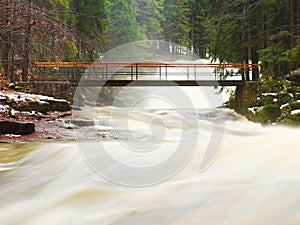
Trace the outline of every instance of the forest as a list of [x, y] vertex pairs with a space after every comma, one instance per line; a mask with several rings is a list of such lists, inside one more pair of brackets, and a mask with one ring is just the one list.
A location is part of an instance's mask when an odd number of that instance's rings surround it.
[[[241, 63], [260, 63], [261, 72], [257, 68], [252, 71], [252, 79], [258, 79], [260, 72], [273, 77], [283, 76], [300, 67], [300, 0], [135, 0], [0, 0], [0, 35], [1, 75], [11, 82], [18, 68], [21, 72], [21, 78], [25, 81], [30, 71], [31, 63], [35, 61], [93, 61], [107, 51], [125, 43], [141, 40], [163, 40], [182, 45], [189, 49], [202, 58], [209, 57], [220, 60], [220, 62]], [[250, 73], [246, 73], [247, 79]]]

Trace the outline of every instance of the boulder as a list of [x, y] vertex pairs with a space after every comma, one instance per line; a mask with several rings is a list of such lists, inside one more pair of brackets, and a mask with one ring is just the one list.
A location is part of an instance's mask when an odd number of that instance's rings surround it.
[[82, 119], [72, 119], [71, 122], [75, 125], [80, 126], [78, 127], [89, 126], [94, 126], [95, 124], [96, 123], [92, 120]]
[[20, 135], [29, 134], [35, 131], [35, 124], [33, 123], [28, 122], [28, 123], [12, 121], [0, 121], [0, 134], [11, 134]]
[[257, 116], [256, 117], [257, 121], [263, 124], [268, 124], [276, 122], [277, 118], [278, 118], [281, 116], [281, 112], [279, 106], [275, 104], [270, 104], [262, 107], [262, 109], [257, 112]]
[[47, 102], [48, 103], [50, 107], [50, 111], [70, 111], [72, 108], [69, 102], [65, 100], [55, 99], [42, 99], [42, 100]]
[[18, 104], [20, 105], [12, 107], [16, 109], [16, 110], [23, 111], [30, 111], [28, 112], [34, 111], [39, 112], [44, 114], [48, 112], [50, 109], [50, 104], [48, 102], [36, 101], [26, 101]]

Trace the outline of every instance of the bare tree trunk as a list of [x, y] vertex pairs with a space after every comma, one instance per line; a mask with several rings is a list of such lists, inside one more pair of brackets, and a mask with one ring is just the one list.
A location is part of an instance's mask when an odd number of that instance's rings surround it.
[[296, 0], [296, 35], [299, 36], [300, 36], [300, 0]]
[[14, 70], [15, 72], [14, 67], [14, 62], [15, 64], [14, 59], [14, 52], [12, 49], [11, 61], [11, 65], [10, 76], [8, 80], [10, 81], [8, 82], [14, 82]]
[[[3, 72], [3, 73], [5, 80], [8, 76], [9, 72], [9, 60], [10, 42], [9, 38], [11, 33], [6, 30], [1, 29], [1, 33], [0, 34], [2, 47], [1, 56], [1, 61]], [[9, 25], [9, 21], [8, 10], [4, 10], [3, 9], [1, 20], [3, 17], [3, 21], [1, 21], [0, 22], [3, 22], [4, 25], [8, 27]], [[9, 7], [10, 6], [8, 1], [4, 1], [3, 6], [3, 8], [7, 8], [8, 9]]]
[[29, 40], [30, 42], [29, 34], [30, 33], [26, 34], [24, 35], [26, 35], [24, 41], [23, 57], [22, 72], [22, 81], [26, 81], [28, 76], [29, 64], [30, 63], [29, 56], [30, 48], [29, 50], [30, 45]]
[[[248, 48], [247, 46], [244, 50], [244, 63], [247, 64], [249, 63], [249, 57]], [[245, 70], [246, 80], [250, 80], [250, 78], [249, 69], [247, 68], [248, 69], [243, 69]]]
[[28, 14], [27, 16], [25, 33], [24, 40], [23, 56], [22, 73], [22, 81], [24, 82], [26, 81], [28, 77], [28, 73], [30, 61], [29, 57], [30, 51], [30, 39], [31, 21], [31, 10], [32, 0], [28, 0], [28, 4], [29, 8], [26, 10], [28, 10]]
[[[76, 20], [78, 20], [78, 18], [80, 15], [80, 4], [79, 0], [72, 0], [71, 2], [72, 8], [75, 13], [76, 16]], [[76, 44], [78, 51], [77, 56], [76, 56], [78, 60], [81, 60], [82, 56], [82, 52], [81, 39], [79, 38], [76, 39]], [[77, 27], [77, 32], [79, 29], [79, 25], [77, 23], [79, 22], [77, 21], [75, 25], [76, 29]]]
[[[252, 47], [251, 50], [251, 59], [253, 64], [258, 64], [259, 58], [257, 51], [258, 50], [254, 47]], [[258, 80], [259, 76], [259, 68], [257, 67], [253, 67], [252, 70], [252, 80]]]
[[[294, 0], [290, 0], [289, 2], [290, 6], [290, 33], [293, 35], [295, 35], [295, 23], [296, 25], [295, 20], [295, 2]], [[290, 44], [293, 45], [293, 43]]]
[[1, 61], [3, 71], [4, 75], [3, 73], [5, 80], [8, 77], [9, 73], [9, 57], [10, 43], [9, 45], [8, 40], [4, 40], [3, 42], [2, 40], [2, 50], [1, 59], [2, 63]]
[[[298, 33], [299, 35], [299, 31], [296, 30], [299, 29], [299, 25], [297, 25], [300, 21], [297, 19], [299, 19], [299, 15], [296, 14], [300, 12], [298, 8], [298, 7], [300, 4], [300, 0], [290, 0], [290, 32], [292, 35], [290, 39], [290, 49], [294, 48], [296, 46], [297, 42], [297, 38], [296, 37]], [[287, 73], [292, 70], [296, 69], [297, 67], [297, 63], [292, 63], [291, 65], [290, 63], [288, 70], [287, 68]]]

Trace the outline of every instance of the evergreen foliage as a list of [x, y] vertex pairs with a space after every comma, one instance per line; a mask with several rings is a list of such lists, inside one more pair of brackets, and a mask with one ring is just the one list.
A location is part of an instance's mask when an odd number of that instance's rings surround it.
[[[158, 39], [176, 43], [184, 47], [170, 46], [169, 52], [185, 54], [186, 49], [189, 49], [201, 57], [206, 57], [208, 52], [213, 58], [232, 63], [260, 63], [262, 71], [266, 76], [278, 77], [287, 75], [291, 71], [300, 67], [300, 5], [299, 0], [194, 0], [57, 0], [0, 0], [0, 43], [1, 67], [2, 73], [11, 81], [14, 71], [14, 61], [16, 57], [21, 58], [23, 74], [27, 73], [32, 61], [88, 60], [92, 61], [108, 50], [129, 42], [147, 39], [153, 40]], [[256, 67], [252, 72], [252, 79], [258, 79], [259, 72]], [[251, 78], [248, 71], [245, 71], [247, 80]]]
[[140, 32], [144, 34], [148, 40], [159, 40], [163, 39], [163, 32], [162, 25], [165, 18], [164, 17], [163, 12], [164, 10], [163, 5], [164, 1], [162, 0], [137, 0], [136, 3], [135, 10], [136, 8], [136, 18], [139, 26]]
[[121, 0], [109, 1], [107, 0], [106, 3], [107, 17], [106, 15], [107, 36], [109, 41], [108, 45], [109, 49], [111, 49], [120, 45], [143, 39], [143, 36], [139, 29], [138, 24], [136, 18], [136, 12], [133, 4], [134, 0]]

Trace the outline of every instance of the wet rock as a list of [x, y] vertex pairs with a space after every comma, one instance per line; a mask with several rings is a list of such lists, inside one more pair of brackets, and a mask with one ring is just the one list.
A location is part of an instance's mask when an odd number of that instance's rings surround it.
[[19, 103], [19, 105], [12, 107], [16, 109], [16, 110], [23, 111], [34, 111], [39, 112], [44, 114], [48, 112], [50, 109], [50, 104], [48, 102], [36, 101], [27, 101], [25, 102]]
[[295, 118], [285, 118], [279, 122], [279, 124], [291, 127], [299, 127], [300, 125], [300, 121], [295, 120]]
[[59, 125], [60, 128], [69, 129], [69, 130], [78, 129], [78, 126], [77, 126], [70, 121], [72, 120], [61, 119], [57, 119], [56, 121]]
[[50, 107], [50, 111], [70, 111], [72, 108], [69, 102], [65, 100], [55, 99], [42, 99], [42, 100], [47, 102], [48, 103]]
[[74, 120], [74, 118], [71, 122], [76, 125], [80, 127], [85, 126], [94, 126], [95, 122], [93, 120], [79, 119]]
[[0, 134], [10, 134], [21, 135], [33, 133], [35, 130], [35, 124], [33, 123], [28, 122], [26, 123], [22, 122], [10, 121], [0, 121]]

